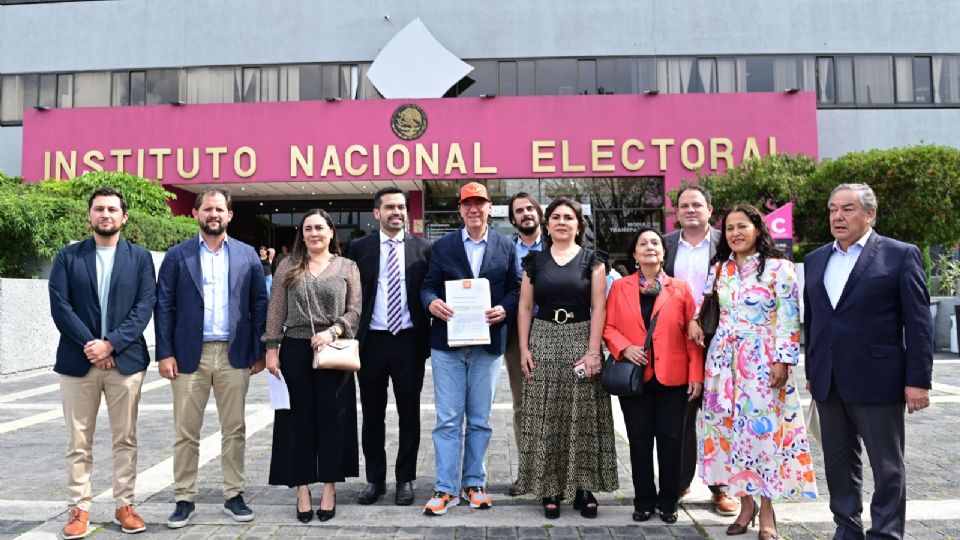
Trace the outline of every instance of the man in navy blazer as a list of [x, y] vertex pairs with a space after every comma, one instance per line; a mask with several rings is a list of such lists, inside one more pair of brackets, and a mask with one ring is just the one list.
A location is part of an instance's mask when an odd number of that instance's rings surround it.
[[56, 256], [49, 280], [51, 314], [60, 334], [54, 369], [58, 374], [68, 437], [66, 460], [70, 506], [68, 522], [62, 532], [63, 538], [81, 538], [87, 535], [92, 496], [90, 478], [92, 467], [92, 443], [102, 394], [106, 399], [113, 443], [113, 486], [116, 509], [115, 518], [125, 533], [145, 531], [145, 524], [133, 507], [136, 477], [137, 449], [136, 425], [142, 385], [149, 358], [143, 331], [149, 322], [155, 301], [154, 266], [149, 252], [124, 240], [119, 233], [127, 220], [127, 205], [121, 194], [112, 188], [102, 188], [93, 192], [88, 201], [88, 218], [93, 234], [92, 238], [64, 247]]
[[830, 505], [837, 526], [835, 539], [864, 539], [862, 518], [862, 469], [860, 439], [865, 445], [873, 471], [875, 491], [871, 505], [872, 524], [866, 538], [903, 538], [905, 526], [906, 488], [904, 457], [904, 403], [911, 414], [928, 406], [932, 377], [933, 332], [923, 266], [918, 247], [879, 235], [872, 229], [877, 213], [877, 198], [867, 184], [841, 184], [832, 192], [829, 203], [831, 233], [836, 241], [811, 252], [805, 259], [805, 366], [809, 388], [819, 410]]
[[362, 447], [365, 459], [367, 484], [358, 498], [358, 504], [373, 504], [384, 494], [387, 466], [385, 443], [385, 420], [388, 385], [392, 382], [399, 422], [399, 436], [395, 469], [396, 490], [395, 503], [404, 506], [412, 504], [420, 440], [420, 399], [423, 383], [425, 362], [430, 353], [429, 342], [430, 324], [420, 302], [419, 291], [428, 267], [431, 251], [431, 242], [406, 233], [407, 214], [406, 195], [397, 187], [385, 187], [377, 192], [373, 199], [373, 215], [380, 225], [377, 234], [368, 235], [352, 242], [349, 255], [357, 264], [361, 278], [362, 308], [357, 338], [360, 343], [361, 370], [357, 374], [363, 410]]
[[[513, 242], [489, 228], [488, 221], [492, 205], [485, 186], [472, 181], [461, 188], [459, 210], [465, 226], [444, 236], [434, 244], [430, 265], [421, 290], [421, 302], [433, 319], [430, 336], [431, 356], [437, 419], [433, 434], [436, 469], [435, 494], [424, 507], [425, 515], [443, 515], [450, 506], [458, 505], [461, 495], [474, 508], [491, 508], [492, 500], [485, 487], [484, 457], [492, 434], [489, 419], [507, 340], [507, 319], [516, 315], [519, 296], [519, 283], [516, 272], [516, 254]], [[454, 308], [445, 302], [445, 281], [484, 278], [489, 280], [492, 307], [485, 313], [490, 335], [490, 345], [451, 347], [448, 342], [448, 322], [456, 316]], [[462, 434], [466, 420], [466, 435]]]
[[174, 496], [177, 507], [166, 523], [171, 528], [183, 527], [189, 522], [195, 509], [200, 430], [211, 387], [214, 392], [221, 425], [224, 511], [238, 522], [250, 521], [255, 517], [243, 500], [245, 440], [245, 401], [250, 375], [263, 370], [265, 349], [260, 339], [264, 333], [268, 298], [261, 261], [253, 247], [227, 236], [227, 227], [232, 216], [230, 191], [218, 188], [204, 191], [197, 195], [193, 214], [200, 225], [200, 234], [173, 247], [165, 255], [158, 277], [155, 321], [156, 349], [160, 375], [171, 380], [174, 400]]

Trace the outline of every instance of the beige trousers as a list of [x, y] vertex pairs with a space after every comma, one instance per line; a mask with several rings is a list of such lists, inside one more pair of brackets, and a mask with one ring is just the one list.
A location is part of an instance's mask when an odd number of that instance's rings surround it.
[[520, 429], [522, 405], [522, 394], [524, 377], [520, 363], [520, 355], [519, 338], [517, 330], [517, 325], [513, 324], [508, 329], [508, 339], [507, 346], [504, 357], [504, 362], [506, 365], [512, 398], [513, 414], [513, 425], [516, 447], [519, 451], [520, 439]]
[[136, 428], [141, 390], [145, 372], [125, 376], [116, 369], [104, 370], [93, 366], [84, 377], [60, 375], [59, 380], [63, 412], [67, 430], [66, 466], [67, 470], [67, 488], [71, 506], [75, 506], [89, 512], [92, 505], [91, 473], [93, 465], [92, 445], [102, 394], [106, 400], [108, 417], [112, 435], [113, 473], [113, 494], [117, 508], [133, 504], [137, 470], [137, 441]]
[[195, 502], [198, 491], [197, 482], [200, 434], [211, 388], [213, 388], [221, 429], [221, 468], [223, 479], [223, 493], [226, 500], [241, 493], [244, 487], [245, 433], [245, 400], [249, 384], [250, 369], [236, 369], [228, 361], [228, 342], [207, 342], [203, 344], [199, 367], [195, 373], [181, 373], [172, 382], [174, 409], [174, 500]]

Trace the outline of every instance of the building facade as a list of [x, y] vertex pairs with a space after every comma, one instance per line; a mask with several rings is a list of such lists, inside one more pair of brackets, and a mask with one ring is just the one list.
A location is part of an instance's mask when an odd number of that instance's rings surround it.
[[[594, 216], [595, 230], [609, 231], [647, 222], [667, 227], [663, 212], [665, 191], [713, 165], [710, 157], [723, 156], [729, 138], [734, 164], [744, 158], [750, 137], [761, 155], [773, 151], [803, 152], [827, 159], [850, 151], [931, 143], [960, 147], [960, 14], [951, 0], [807, 1], [792, 3], [647, 0], [446, 2], [441, 0], [334, 3], [305, 0], [182, 0], [44, 1], [0, 0], [0, 171], [33, 179], [83, 173], [85, 153], [106, 153], [97, 164], [110, 170], [119, 168], [109, 152], [130, 149], [126, 171], [152, 176], [149, 149], [170, 149], [167, 171], [175, 171], [176, 150], [219, 148], [221, 144], [181, 128], [175, 140], [152, 139], [171, 118], [184, 118], [187, 126], [205, 117], [223, 129], [235, 115], [250, 117], [249, 127], [284, 134], [282, 119], [296, 111], [315, 120], [276, 155], [313, 145], [318, 155], [335, 138], [341, 163], [349, 146], [392, 148], [389, 132], [364, 131], [407, 102], [385, 103], [365, 75], [378, 52], [406, 25], [418, 17], [443, 46], [475, 69], [447, 92], [448, 99], [418, 103], [431, 121], [421, 143], [444, 149], [457, 142], [469, 162], [475, 142], [480, 142], [490, 161], [433, 173], [428, 155], [425, 170], [416, 171], [416, 142], [401, 142], [410, 154], [411, 168], [403, 170], [403, 150], [395, 150], [392, 170], [374, 176], [373, 163], [360, 175], [307, 175], [305, 152], [296, 172], [289, 164], [299, 156], [275, 157], [268, 166], [267, 139], [253, 132], [224, 153], [225, 170], [250, 174], [250, 155], [235, 155], [239, 147], [248, 146], [260, 161], [251, 175], [214, 176], [210, 162], [189, 180], [171, 175], [161, 181], [175, 190], [225, 182], [235, 189], [245, 239], [270, 245], [288, 242], [300, 213], [319, 197], [334, 211], [347, 239], [370, 230], [369, 191], [388, 182], [410, 190], [418, 234], [438, 234], [456, 219], [447, 201], [459, 182], [481, 178], [501, 203], [520, 188], [541, 196], [574, 195], [598, 208], [625, 210], [635, 217], [619, 225]], [[85, 129], [93, 123], [129, 138], [145, 137], [140, 148]], [[602, 157], [611, 151], [613, 169], [590, 167], [597, 140]], [[554, 171], [536, 168], [537, 148], [556, 160]], [[493, 149], [505, 134], [512, 134], [518, 154]], [[643, 144], [647, 164], [631, 169], [643, 155], [623, 145], [634, 138]], [[596, 238], [598, 246], [617, 253], [619, 237]], [[674, 139], [661, 160], [654, 139]], [[442, 117], [458, 128], [443, 132]], [[501, 207], [497, 224], [507, 228]], [[56, 138], [63, 130], [76, 137]], [[546, 139], [555, 145], [535, 147]]]

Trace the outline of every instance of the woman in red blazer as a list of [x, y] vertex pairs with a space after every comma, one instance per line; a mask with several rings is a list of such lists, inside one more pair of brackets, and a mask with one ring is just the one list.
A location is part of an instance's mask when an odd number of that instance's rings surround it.
[[[639, 270], [630, 276], [614, 281], [607, 301], [604, 340], [611, 354], [619, 361], [628, 361], [644, 368], [644, 389], [642, 395], [619, 398], [628, 434], [635, 494], [633, 520], [646, 522], [658, 507], [663, 522], [676, 523], [679, 487], [682, 422], [686, 402], [700, 396], [703, 379], [703, 353], [701, 347], [687, 338], [687, 324], [695, 316], [696, 305], [686, 281], [669, 277], [661, 270], [667, 254], [664, 239], [657, 230], [645, 226], [636, 233], [627, 251], [632, 255]], [[659, 494], [654, 481], [653, 452], [654, 439], [656, 439], [660, 481]], [[648, 330], [652, 325], [654, 334], [649, 349], [645, 348]]]

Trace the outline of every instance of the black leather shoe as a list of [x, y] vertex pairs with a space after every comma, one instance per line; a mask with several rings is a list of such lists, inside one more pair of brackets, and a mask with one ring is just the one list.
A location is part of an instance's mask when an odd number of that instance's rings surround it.
[[574, 509], [580, 511], [582, 517], [589, 518], [596, 518], [598, 511], [598, 502], [594, 495], [589, 490], [578, 489], [573, 503]]
[[368, 482], [359, 495], [357, 502], [362, 505], [371, 505], [377, 503], [381, 497], [385, 494], [386, 490], [385, 483]]
[[632, 520], [639, 522], [643, 522], [648, 521], [651, 517], [653, 513], [652, 511], [635, 510], [632, 515]]
[[311, 501], [311, 507], [306, 511], [301, 511], [299, 507], [299, 498], [296, 504], [296, 516], [298, 520], [302, 523], [309, 523], [313, 518], [314, 513], [312, 507], [312, 497], [308, 491], [308, 497]]
[[415, 497], [413, 484], [412, 480], [407, 482], [398, 483], [396, 491], [395, 504], [399, 506], [410, 506], [414, 501]]
[[665, 523], [670, 524], [676, 523], [678, 519], [678, 515], [675, 511], [673, 512], [661, 512], [660, 515], [661, 520]]
[[[316, 514], [320, 522], [324, 522], [328, 521], [333, 518], [336, 514], [336, 492], [334, 495], [334, 502], [333, 506], [330, 510], [318, 509]], [[322, 505], [322, 499], [321, 502]]]

